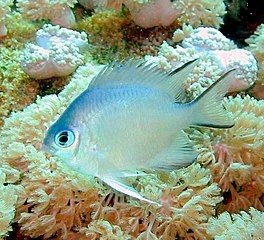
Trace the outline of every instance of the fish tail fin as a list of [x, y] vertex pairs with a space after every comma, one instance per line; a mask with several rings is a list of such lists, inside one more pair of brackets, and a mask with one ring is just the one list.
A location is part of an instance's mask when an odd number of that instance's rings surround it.
[[233, 126], [234, 122], [230, 115], [225, 109], [222, 103], [223, 98], [228, 91], [230, 82], [234, 75], [234, 69], [225, 74], [215, 82], [197, 98], [193, 101], [190, 104], [193, 109], [192, 112], [193, 116], [192, 124], [195, 125], [210, 127], [219, 128], [229, 128]]

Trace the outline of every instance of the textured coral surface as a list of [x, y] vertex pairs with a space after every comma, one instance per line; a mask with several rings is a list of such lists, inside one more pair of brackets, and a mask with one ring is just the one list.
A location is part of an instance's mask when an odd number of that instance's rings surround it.
[[[97, 75], [104, 65], [112, 61], [133, 57], [142, 58], [156, 64], [167, 72], [195, 58], [200, 58], [199, 63], [190, 74], [185, 85], [186, 101], [191, 101], [204, 91], [224, 73], [218, 62], [205, 53], [185, 45], [193, 42], [212, 46], [215, 42], [204, 41], [201, 36], [192, 38], [198, 32], [200, 25], [214, 27], [210, 40], [218, 41], [214, 50], [222, 50], [229, 51], [237, 47], [235, 43], [223, 36], [217, 40], [214, 35], [220, 36], [217, 29], [222, 24], [226, 8], [223, 1], [191, 0], [180, 0], [177, 9], [183, 13], [168, 27], [158, 26], [146, 29], [136, 26], [127, 8], [123, 4], [127, 1], [79, 1], [85, 6], [92, 6], [90, 10], [74, 4], [78, 1], [45, 1], [45, 7], [38, 11], [43, 2], [19, 0], [18, 9], [13, 5], [8, 11], [2, 8], [4, 24], [7, 30], [6, 36], [0, 39], [0, 213], [0, 239], [49, 239], [126, 240], [135, 239], [139, 240], [212, 239], [263, 239], [264, 183], [264, 108], [263, 81], [264, 63], [263, 46], [264, 32], [263, 24], [258, 27], [253, 36], [247, 39], [248, 47], [258, 62], [258, 76], [253, 78], [251, 74], [256, 74], [256, 66], [247, 67], [246, 79], [254, 79], [250, 84], [257, 85], [252, 89], [242, 90], [224, 98], [223, 105], [235, 121], [234, 127], [227, 129], [216, 129], [197, 127], [192, 127], [185, 130], [198, 152], [197, 161], [188, 167], [168, 172], [143, 170], [139, 169], [138, 177], [128, 177], [127, 182], [148, 199], [161, 202], [161, 207], [149, 205], [115, 191], [97, 179], [87, 175], [81, 175], [64, 165], [60, 159], [41, 151], [43, 138], [49, 127], [79, 94], [86, 89], [93, 77]], [[70, 76], [36, 80], [29, 77], [21, 66], [21, 55], [27, 44], [33, 43], [39, 30], [65, 6], [72, 8], [77, 22], [72, 25], [73, 30], [86, 32], [88, 38], [81, 65]], [[128, 0], [137, 4], [147, 4], [152, 1]], [[57, 8], [52, 13], [52, 4]], [[33, 19], [45, 19], [46, 22]], [[243, 61], [237, 58], [238, 64]]]

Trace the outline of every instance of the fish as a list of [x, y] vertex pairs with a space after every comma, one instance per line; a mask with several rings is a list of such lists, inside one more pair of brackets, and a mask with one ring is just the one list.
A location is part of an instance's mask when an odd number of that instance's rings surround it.
[[222, 105], [222, 99], [228, 91], [230, 79], [233, 75], [231, 70], [225, 74], [194, 100], [189, 102], [184, 101], [186, 96], [184, 87], [189, 74], [200, 61], [193, 60], [174, 70], [166, 72], [153, 65], [140, 60], [131, 59], [121, 62], [114, 62], [103, 68], [99, 74], [92, 80], [87, 89], [76, 98], [72, 102], [61, 115], [50, 127], [47, 131], [43, 142], [44, 150], [58, 157], [68, 166], [81, 174], [93, 176], [98, 178], [109, 186], [118, 191], [150, 204], [160, 204], [143, 196], [125, 181], [127, 177], [136, 175], [137, 170], [156, 170], [169, 171], [187, 166], [193, 163], [198, 155], [184, 130], [191, 126], [200, 126], [218, 128], [229, 128], [234, 126], [234, 121]]

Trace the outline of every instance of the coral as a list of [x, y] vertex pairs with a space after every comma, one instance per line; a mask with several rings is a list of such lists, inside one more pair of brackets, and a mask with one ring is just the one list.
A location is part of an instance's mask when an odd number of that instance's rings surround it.
[[202, 26], [211, 26], [219, 28], [222, 23], [223, 25], [223, 17], [226, 13], [225, 9], [225, 5], [222, 0], [218, 0], [213, 2], [208, 0], [198, 0], [200, 1], [190, 0], [171, 1], [165, 0], [121, 0], [117, 1], [105, 0], [81, 0], [80, 3], [89, 9], [96, 8], [96, 7], [111, 8], [119, 11], [123, 3], [128, 9], [129, 9], [133, 19], [136, 24], [144, 28], [147, 28], [155, 26], [168, 26], [176, 20], [180, 23], [180, 25], [186, 24], [190, 24], [194, 27]]
[[185, 24], [189, 24], [193, 26], [194, 27], [198, 27], [202, 25], [205, 26], [210, 26], [214, 27], [219, 28], [222, 23], [223, 25], [223, 17], [226, 13], [225, 9], [225, 5], [223, 1], [221, 0], [212, 1], [208, 0], [179, 0], [181, 1], [176, 1], [175, 4], [180, 11], [181, 15], [178, 19], [178, 20], [181, 25]]
[[184, 238], [196, 238], [205, 239], [209, 236], [206, 232], [206, 224], [209, 218], [214, 216], [216, 204], [221, 202], [220, 190], [215, 183], [212, 183], [210, 172], [196, 163], [187, 168], [165, 173], [150, 172], [139, 177], [133, 177], [130, 181], [138, 191], [144, 194], [150, 194], [149, 197], [160, 199], [164, 203], [162, 209], [155, 206], [148, 206], [136, 200], [118, 193], [114, 192], [92, 177], [79, 175], [68, 168], [58, 159], [45, 154], [39, 150], [46, 130], [76, 96], [85, 89], [93, 77], [103, 67], [88, 63], [84, 66], [79, 67], [73, 76], [71, 81], [62, 92], [57, 95], [50, 95], [37, 99], [36, 103], [30, 105], [20, 112], [16, 112], [6, 119], [0, 135], [1, 139], [0, 148], [3, 163], [8, 164], [20, 173], [20, 184], [23, 188], [16, 203], [16, 214], [15, 221], [19, 223], [20, 228], [24, 236], [60, 239], [92, 239], [88, 236], [97, 237], [107, 232], [108, 239], [113, 237], [115, 233], [120, 235], [120, 239], [134, 239], [141, 236], [137, 239], [153, 234], [158, 238], [173, 239], [177, 236]]
[[5, 23], [6, 15], [11, 11], [10, 7], [13, 5], [13, 1], [11, 0], [1, 0], [0, 3], [0, 37], [4, 37], [7, 33], [7, 29]]
[[25, 16], [31, 20], [36, 20], [40, 19], [49, 20], [54, 24], [57, 25], [57, 24], [64, 27], [71, 27], [74, 25], [75, 21], [75, 17], [71, 9], [77, 1], [78, 0], [69, 0], [71, 1], [63, 0], [49, 0], [45, 1], [39, 0], [18, 0], [16, 4], [17, 7], [20, 12]]
[[208, 27], [199, 27], [191, 32], [190, 35], [183, 39], [181, 45], [185, 48], [193, 48], [197, 51], [203, 51], [222, 50], [229, 50], [237, 48], [237, 47], [234, 43], [234, 42], [225, 37], [221, 32], [214, 28]]
[[217, 62], [219, 67], [223, 73], [231, 70], [235, 70], [234, 76], [230, 83], [229, 92], [236, 92], [246, 90], [256, 82], [258, 69], [256, 60], [250, 51], [242, 49], [233, 49], [229, 51], [219, 50], [212, 51], [210, 54], [213, 59]]
[[248, 47], [252, 52], [256, 58], [260, 63], [264, 61], [264, 47], [263, 49], [264, 43], [264, 24], [260, 24], [252, 36], [245, 40], [249, 45], [249, 47]]
[[19, 172], [16, 170], [7, 165], [4, 165], [0, 167], [0, 238], [6, 236], [8, 236], [8, 231], [11, 231], [12, 229], [10, 225], [12, 222], [15, 216], [15, 204], [17, 201], [18, 196], [17, 195], [17, 191], [19, 187], [8, 183], [14, 183], [19, 180]]
[[[257, 78], [257, 63], [251, 52], [243, 49], [237, 49], [234, 43], [225, 37], [216, 29], [203, 27], [193, 30], [187, 26], [182, 30], [177, 30], [173, 38], [177, 41], [182, 40], [182, 43], [177, 45], [174, 47], [165, 42], [161, 45], [157, 56], [146, 56], [145, 58], [148, 62], [152, 62], [156, 64], [160, 67], [168, 71], [184, 64], [194, 59], [199, 58], [199, 62], [190, 75], [187, 80], [185, 88], [186, 93], [189, 100], [194, 99], [225, 73], [230, 70], [236, 69], [230, 82], [229, 92], [241, 91], [247, 89], [254, 84]], [[185, 34], [188, 37], [182, 39]]]
[[133, 21], [139, 26], [144, 28], [148, 28], [156, 26], [168, 26], [174, 22], [174, 21], [181, 13], [178, 9], [175, 3], [175, 6], [172, 1], [168, 0], [160, 0], [144, 1], [140, 1], [128, 0], [124, 2], [126, 6], [129, 10], [131, 14]]
[[81, 53], [84, 51], [88, 44], [87, 41], [87, 35], [83, 32], [81, 33], [56, 26], [48, 25], [44, 25], [42, 29], [38, 30], [36, 34], [36, 39], [37, 45], [31, 44], [32, 43], [27, 44], [23, 52], [21, 59], [21, 65], [23, 69], [30, 77], [38, 79], [44, 79], [49, 78], [55, 76], [66, 76], [72, 73], [79, 65], [83, 64], [84, 57]]
[[232, 212], [237, 212], [240, 210], [247, 210], [252, 206], [260, 210], [264, 210], [263, 200], [264, 188], [264, 171], [263, 167], [264, 133], [264, 101], [259, 101], [248, 96], [243, 98], [239, 95], [234, 98], [230, 97], [224, 100], [224, 107], [231, 113], [235, 120], [235, 124], [232, 128], [224, 130], [210, 130], [194, 128], [190, 131], [190, 137], [196, 145], [199, 153], [198, 162], [206, 166], [210, 169], [214, 180], [221, 188], [225, 196], [225, 200], [219, 208], [220, 213], [225, 210]]
[[[123, 28], [131, 23], [131, 19], [122, 13], [111, 10], [106, 10], [95, 13], [91, 17], [87, 17], [77, 22], [76, 27], [77, 30], [85, 31], [87, 33], [89, 41], [93, 45], [89, 50], [97, 61], [101, 63], [107, 63], [115, 59], [120, 59], [125, 58], [129, 56], [129, 52], [127, 44], [124, 40]], [[111, 24], [108, 23], [111, 22]]]
[[25, 42], [32, 40], [34, 37], [36, 32], [40, 26], [40, 24], [34, 24], [29, 20], [27, 19], [18, 12], [14, 11], [13, 11], [6, 16], [6, 25], [8, 29], [8, 33], [6, 37], [3, 39], [2, 44], [6, 46], [7, 47], [12, 47], [21, 48]]
[[207, 231], [215, 240], [230, 240], [234, 239], [253, 240], [258, 240], [263, 238], [264, 230], [263, 231], [264, 219], [264, 213], [257, 210], [253, 208], [250, 208], [249, 213], [242, 211], [238, 214], [230, 214], [226, 212], [219, 215], [218, 218], [213, 218], [209, 220], [209, 225]]
[[13, 11], [6, 16], [6, 25], [8, 29], [8, 33], [2, 41], [1, 40], [0, 49], [1, 53], [0, 58], [0, 99], [1, 103], [0, 110], [0, 126], [2, 126], [4, 116], [5, 118], [11, 111], [11, 110], [15, 111], [23, 108], [34, 101], [37, 94], [39, 84], [31, 80], [23, 71], [20, 65], [19, 60], [24, 43], [32, 39], [35, 35], [38, 25], [32, 23], [28, 20], [23, 17], [20, 13]]
[[2, 122], [4, 117], [8, 116], [11, 110], [18, 110], [24, 108], [28, 104], [33, 102], [37, 94], [38, 86], [35, 82], [31, 82], [29, 77], [25, 74], [20, 65], [19, 58], [21, 54], [20, 50], [14, 49], [11, 47], [0, 46], [0, 52], [1, 50], [0, 59], [0, 97], [1, 101], [0, 112], [0, 126], [2, 126]]
[[[121, 12], [117, 12], [112, 10], [105, 10], [97, 12], [90, 17], [86, 17], [77, 22], [76, 29], [87, 33], [89, 41], [92, 44], [89, 50], [96, 61], [103, 64], [108, 63], [114, 60], [121, 60], [125, 58], [137, 57], [148, 54], [154, 55], [157, 54], [158, 48], [164, 40], [171, 38], [175, 26], [171, 26], [166, 28], [158, 27], [143, 30], [132, 22], [131, 18], [126, 9]], [[110, 26], [109, 22], [113, 23]]]
[[260, 24], [257, 28], [253, 35], [244, 41], [250, 45], [246, 48], [251, 51], [257, 60], [258, 62], [258, 67], [259, 67], [257, 84], [253, 90], [253, 95], [260, 99], [264, 99], [263, 91], [264, 79], [264, 24]]
[[80, 233], [85, 234], [86, 237], [87, 235], [87, 239], [92, 239], [111, 240], [119, 239], [122, 240], [130, 240], [131, 238], [131, 236], [127, 234], [124, 234], [124, 233], [119, 226], [115, 225], [111, 225], [108, 221], [102, 220], [96, 220], [90, 223], [87, 228], [84, 228], [80, 229]]
[[185, 24], [183, 24], [182, 27], [182, 29], [176, 29], [173, 35], [173, 36], [172, 40], [176, 43], [180, 42], [184, 39], [188, 37], [193, 33], [194, 29], [191, 25]]
[[144, 58], [150, 63], [155, 63], [161, 68], [167, 71], [181, 66], [187, 62], [199, 58], [199, 62], [190, 75], [186, 81], [185, 90], [188, 100], [196, 98], [198, 96], [214, 82], [221, 76], [221, 70], [218, 65], [216, 61], [211, 58], [209, 58], [207, 54], [200, 53], [195, 51], [195, 49], [191, 48], [184, 48], [179, 45], [175, 47], [170, 46], [166, 41], [161, 46], [158, 55], [153, 57], [148, 55]]

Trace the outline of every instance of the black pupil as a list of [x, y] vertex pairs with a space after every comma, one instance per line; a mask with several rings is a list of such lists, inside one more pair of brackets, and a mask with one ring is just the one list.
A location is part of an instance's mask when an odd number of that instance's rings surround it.
[[65, 132], [61, 133], [61, 135], [59, 137], [59, 142], [63, 145], [67, 143], [68, 141], [68, 133], [66, 132]]

